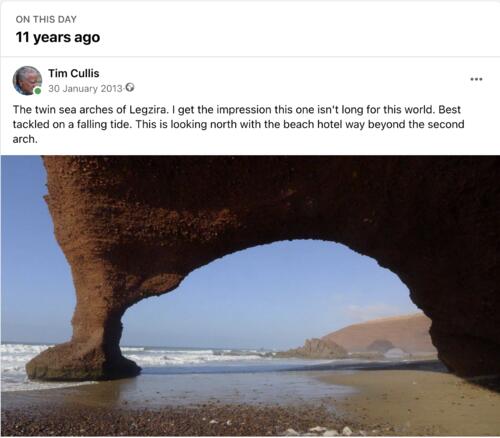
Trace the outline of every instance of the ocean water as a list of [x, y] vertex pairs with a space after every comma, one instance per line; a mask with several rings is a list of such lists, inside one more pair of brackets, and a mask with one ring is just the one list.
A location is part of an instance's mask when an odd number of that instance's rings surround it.
[[[309, 360], [276, 358], [273, 351], [242, 349], [206, 349], [184, 348], [132, 346], [121, 346], [122, 354], [133, 360], [143, 368], [142, 375], [197, 375], [244, 374], [248, 375], [258, 373], [270, 373], [286, 371], [304, 371], [325, 364], [331, 364], [332, 360]], [[57, 382], [36, 382], [28, 380], [25, 370], [26, 363], [35, 356], [53, 345], [45, 344], [2, 343], [1, 348], [1, 392], [47, 389], [92, 384], [92, 382], [75, 383]]]

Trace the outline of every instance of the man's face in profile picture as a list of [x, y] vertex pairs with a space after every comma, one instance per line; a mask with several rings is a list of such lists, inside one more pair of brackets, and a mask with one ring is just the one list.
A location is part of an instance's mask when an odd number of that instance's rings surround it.
[[33, 94], [33, 88], [35, 88], [38, 84], [38, 75], [34, 72], [28, 72], [24, 78], [19, 78], [19, 86], [25, 95], [26, 94]]
[[38, 83], [38, 75], [30, 71], [24, 79], [20, 79], [19, 82], [20, 87], [22, 91], [26, 94], [31, 94], [33, 93], [33, 89]]
[[36, 69], [26, 67], [21, 69], [17, 73], [17, 79], [16, 90], [20, 93], [26, 95], [33, 95], [33, 89], [41, 84], [41, 77], [38, 71], [34, 70]]

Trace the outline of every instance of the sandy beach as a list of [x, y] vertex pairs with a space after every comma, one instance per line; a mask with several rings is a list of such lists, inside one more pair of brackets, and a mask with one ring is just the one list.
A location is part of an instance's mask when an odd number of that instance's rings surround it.
[[[2, 435], [11, 435], [202, 435], [281, 435], [290, 433], [289, 428], [300, 434], [308, 433], [310, 428], [319, 426], [332, 430], [343, 429], [346, 425], [335, 413], [332, 395], [340, 397], [352, 392], [351, 388], [322, 382], [315, 378], [315, 372], [257, 372], [245, 373], [170, 375], [143, 374], [134, 379], [125, 379], [57, 389], [3, 392], [2, 397]], [[354, 421], [347, 425], [352, 429], [360, 430]]]
[[[49, 436], [53, 435], [72, 436], [202, 436], [270, 436], [303, 434], [320, 424], [331, 430], [344, 427], [342, 420], [332, 415], [327, 408], [306, 406], [298, 407], [235, 405], [212, 403], [206, 405], [183, 407], [169, 407], [158, 410], [115, 409], [77, 406], [60, 408], [55, 411], [46, 406], [37, 408], [26, 406], [22, 409], [8, 410], [2, 414], [2, 436]], [[351, 429], [357, 430], [352, 424]]]
[[[188, 435], [267, 436], [305, 434], [317, 436], [341, 434], [366, 435], [498, 435], [500, 431], [500, 396], [498, 389], [467, 382], [443, 371], [443, 367], [436, 360], [415, 363], [359, 365], [357, 370], [351, 365], [342, 370], [327, 370], [287, 373], [286, 381], [275, 373], [265, 373], [252, 375], [190, 376], [193, 385], [187, 387], [180, 376], [173, 377], [144, 375], [136, 379], [128, 379], [67, 388], [38, 391], [19, 391], [2, 393], [2, 436], [67, 435], [71, 436], [122, 435]], [[179, 388], [183, 385], [183, 396], [174, 386], [176, 378]], [[289, 388], [294, 382], [300, 384], [296, 392]], [[201, 382], [205, 382], [205, 388], [198, 391]], [[222, 380], [228, 382], [223, 389]]]
[[444, 436], [481, 435], [492, 435], [496, 436], [500, 434], [500, 396], [498, 384], [484, 380], [484, 386], [477, 383], [468, 382], [449, 373], [434, 371], [399, 369], [401, 370], [372, 370], [360, 371], [353, 374], [331, 374], [319, 377], [323, 381], [343, 385], [350, 385], [360, 391], [337, 401], [336, 408], [338, 413], [347, 421], [355, 419], [363, 424], [388, 422], [398, 435], [439, 435]]

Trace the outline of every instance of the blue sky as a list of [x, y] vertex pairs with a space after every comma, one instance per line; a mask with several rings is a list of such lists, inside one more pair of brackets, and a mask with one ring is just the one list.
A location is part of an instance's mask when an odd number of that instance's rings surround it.
[[[124, 328], [122, 345], [153, 345], [201, 347], [286, 348], [301, 345], [305, 338], [321, 336], [346, 325], [378, 317], [410, 313], [418, 310], [408, 297], [408, 290], [395, 274], [378, 266], [375, 260], [352, 251], [345, 246], [330, 242], [303, 240], [282, 242], [251, 248], [225, 257], [192, 272], [176, 290], [163, 296], [144, 300], [128, 310], [123, 319]], [[70, 322], [75, 302], [74, 290], [68, 264], [54, 237], [52, 222], [42, 195], [46, 194], [45, 171], [39, 157], [2, 157], [2, 263], [2, 341], [59, 342], [69, 339], [71, 332]]]

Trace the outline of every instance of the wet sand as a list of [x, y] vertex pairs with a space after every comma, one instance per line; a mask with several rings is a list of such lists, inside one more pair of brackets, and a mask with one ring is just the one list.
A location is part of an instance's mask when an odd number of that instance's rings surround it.
[[352, 418], [364, 424], [384, 422], [390, 424], [398, 435], [452, 435], [456, 436], [469, 435], [500, 435], [500, 394], [497, 382], [489, 381], [477, 382], [494, 387], [493, 389], [463, 380], [451, 374], [438, 371], [399, 369], [360, 371], [353, 374], [331, 374], [317, 377], [323, 381], [340, 385], [351, 385], [360, 392], [338, 400], [336, 404], [337, 413], [348, 421]]
[[[332, 435], [348, 426], [353, 435], [500, 435], [500, 394], [497, 387], [493, 390], [465, 381], [445, 372], [443, 366], [434, 360], [400, 364], [374, 363], [343, 366], [341, 370], [320, 369], [304, 372], [173, 376], [145, 375], [136, 378], [54, 390], [2, 393], [2, 436], [62, 435], [71, 436], [118, 435], [179, 435], [204, 436], [208, 435], [254, 436], [306, 434], [323, 435], [325, 429]], [[311, 432], [317, 425], [325, 428]]]
[[335, 414], [333, 399], [352, 392], [350, 388], [321, 382], [308, 372], [274, 373], [169, 375], [144, 374], [134, 379], [126, 379], [51, 390], [2, 392], [2, 435], [34, 436], [39, 435], [99, 435], [175, 435], [202, 436], [211, 435], [248, 436], [285, 435], [289, 428], [300, 434], [309, 433], [309, 429], [318, 426], [332, 430], [341, 430], [347, 425], [356, 433], [360, 429], [354, 421], [347, 424]]
[[154, 410], [170, 407], [189, 406], [213, 403], [257, 405], [290, 405], [317, 404], [332, 397], [341, 397], [352, 392], [352, 388], [321, 382], [308, 372], [264, 372], [258, 373], [178, 374], [144, 374], [132, 379], [124, 379], [56, 389], [2, 392], [2, 402], [4, 407], [11, 408], [16, 407], [21, 408], [28, 404], [42, 406], [50, 399], [52, 406], [81, 406], [107, 408], [147, 409]]

